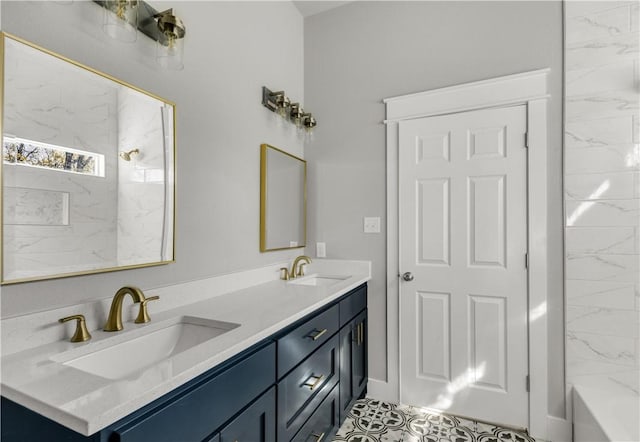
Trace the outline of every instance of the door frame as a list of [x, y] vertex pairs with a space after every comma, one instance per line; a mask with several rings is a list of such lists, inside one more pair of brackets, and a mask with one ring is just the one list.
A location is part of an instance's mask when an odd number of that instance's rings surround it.
[[529, 266], [528, 279], [528, 360], [530, 380], [529, 403], [529, 432], [537, 438], [548, 439], [547, 422], [548, 373], [547, 364], [547, 318], [546, 314], [548, 273], [547, 268], [547, 124], [548, 80], [550, 68], [538, 70], [384, 99], [386, 110], [386, 152], [387, 196], [387, 376], [386, 382], [370, 379], [369, 390], [371, 396], [386, 400], [399, 401], [399, 346], [399, 212], [398, 155], [399, 141], [398, 122], [408, 120], [511, 105], [526, 105], [528, 140], [527, 209]]

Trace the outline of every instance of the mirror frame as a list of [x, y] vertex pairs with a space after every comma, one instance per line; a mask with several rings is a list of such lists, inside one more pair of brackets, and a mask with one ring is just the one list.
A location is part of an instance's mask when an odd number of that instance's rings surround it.
[[[260, 167], [260, 252], [276, 251], [302, 248], [306, 247], [307, 239], [307, 161], [269, 144], [261, 144]], [[273, 248], [267, 248], [266, 240], [267, 190], [267, 153], [270, 148], [275, 151], [298, 161], [302, 162], [304, 168], [303, 209], [303, 220], [304, 224], [303, 233], [303, 243], [297, 246]]]
[[[28, 282], [63, 278], [111, 272], [170, 264], [176, 262], [176, 225], [177, 189], [176, 171], [177, 158], [176, 133], [176, 104], [173, 102], [105, 73], [40, 46], [29, 41], [0, 30], [0, 137], [4, 138], [4, 98], [5, 76], [5, 40], [9, 39], [25, 45], [70, 64], [112, 81], [120, 85], [131, 89], [167, 104], [173, 108], [172, 122], [173, 126], [173, 163], [172, 167], [173, 183], [172, 189], [173, 201], [172, 220], [173, 224], [172, 233], [172, 258], [168, 260], [120, 266], [100, 268], [89, 270], [6, 280], [4, 274], [4, 244], [0, 249], [0, 285], [7, 285]], [[4, 243], [4, 176], [3, 172], [4, 161], [0, 159], [0, 242]]]

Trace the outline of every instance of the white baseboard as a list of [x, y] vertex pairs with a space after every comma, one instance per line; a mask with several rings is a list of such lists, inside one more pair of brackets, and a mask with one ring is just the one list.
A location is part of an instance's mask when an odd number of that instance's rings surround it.
[[399, 395], [396, 387], [387, 382], [375, 379], [369, 378], [367, 388], [367, 397], [388, 402], [395, 403], [399, 403]]
[[[548, 436], [548, 440], [551, 442], [572, 442], [573, 437], [572, 434], [572, 423], [568, 420], [552, 416], [547, 416]], [[532, 434], [533, 438], [537, 435]]]

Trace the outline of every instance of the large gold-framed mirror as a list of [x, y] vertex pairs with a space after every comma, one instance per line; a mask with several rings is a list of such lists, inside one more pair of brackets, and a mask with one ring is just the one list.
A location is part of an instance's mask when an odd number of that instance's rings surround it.
[[0, 120], [3, 145], [3, 160], [0, 168], [2, 181], [2, 283], [6, 284], [149, 266], [174, 262], [175, 136], [175, 105], [169, 101], [9, 34], [0, 32], [2, 73], [2, 116]]
[[260, 235], [260, 252], [306, 247], [306, 161], [293, 155], [268, 144], [261, 144]]

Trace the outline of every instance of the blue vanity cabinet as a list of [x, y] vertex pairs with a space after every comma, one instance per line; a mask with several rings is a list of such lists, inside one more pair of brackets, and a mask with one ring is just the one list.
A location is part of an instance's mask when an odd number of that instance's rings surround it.
[[[309, 317], [278, 341], [278, 442], [300, 441], [311, 442], [323, 440], [328, 441], [335, 434], [354, 402], [366, 392], [367, 378], [366, 323], [367, 289], [366, 284], [349, 292], [327, 309]], [[320, 346], [315, 342], [321, 339], [327, 341]]]

